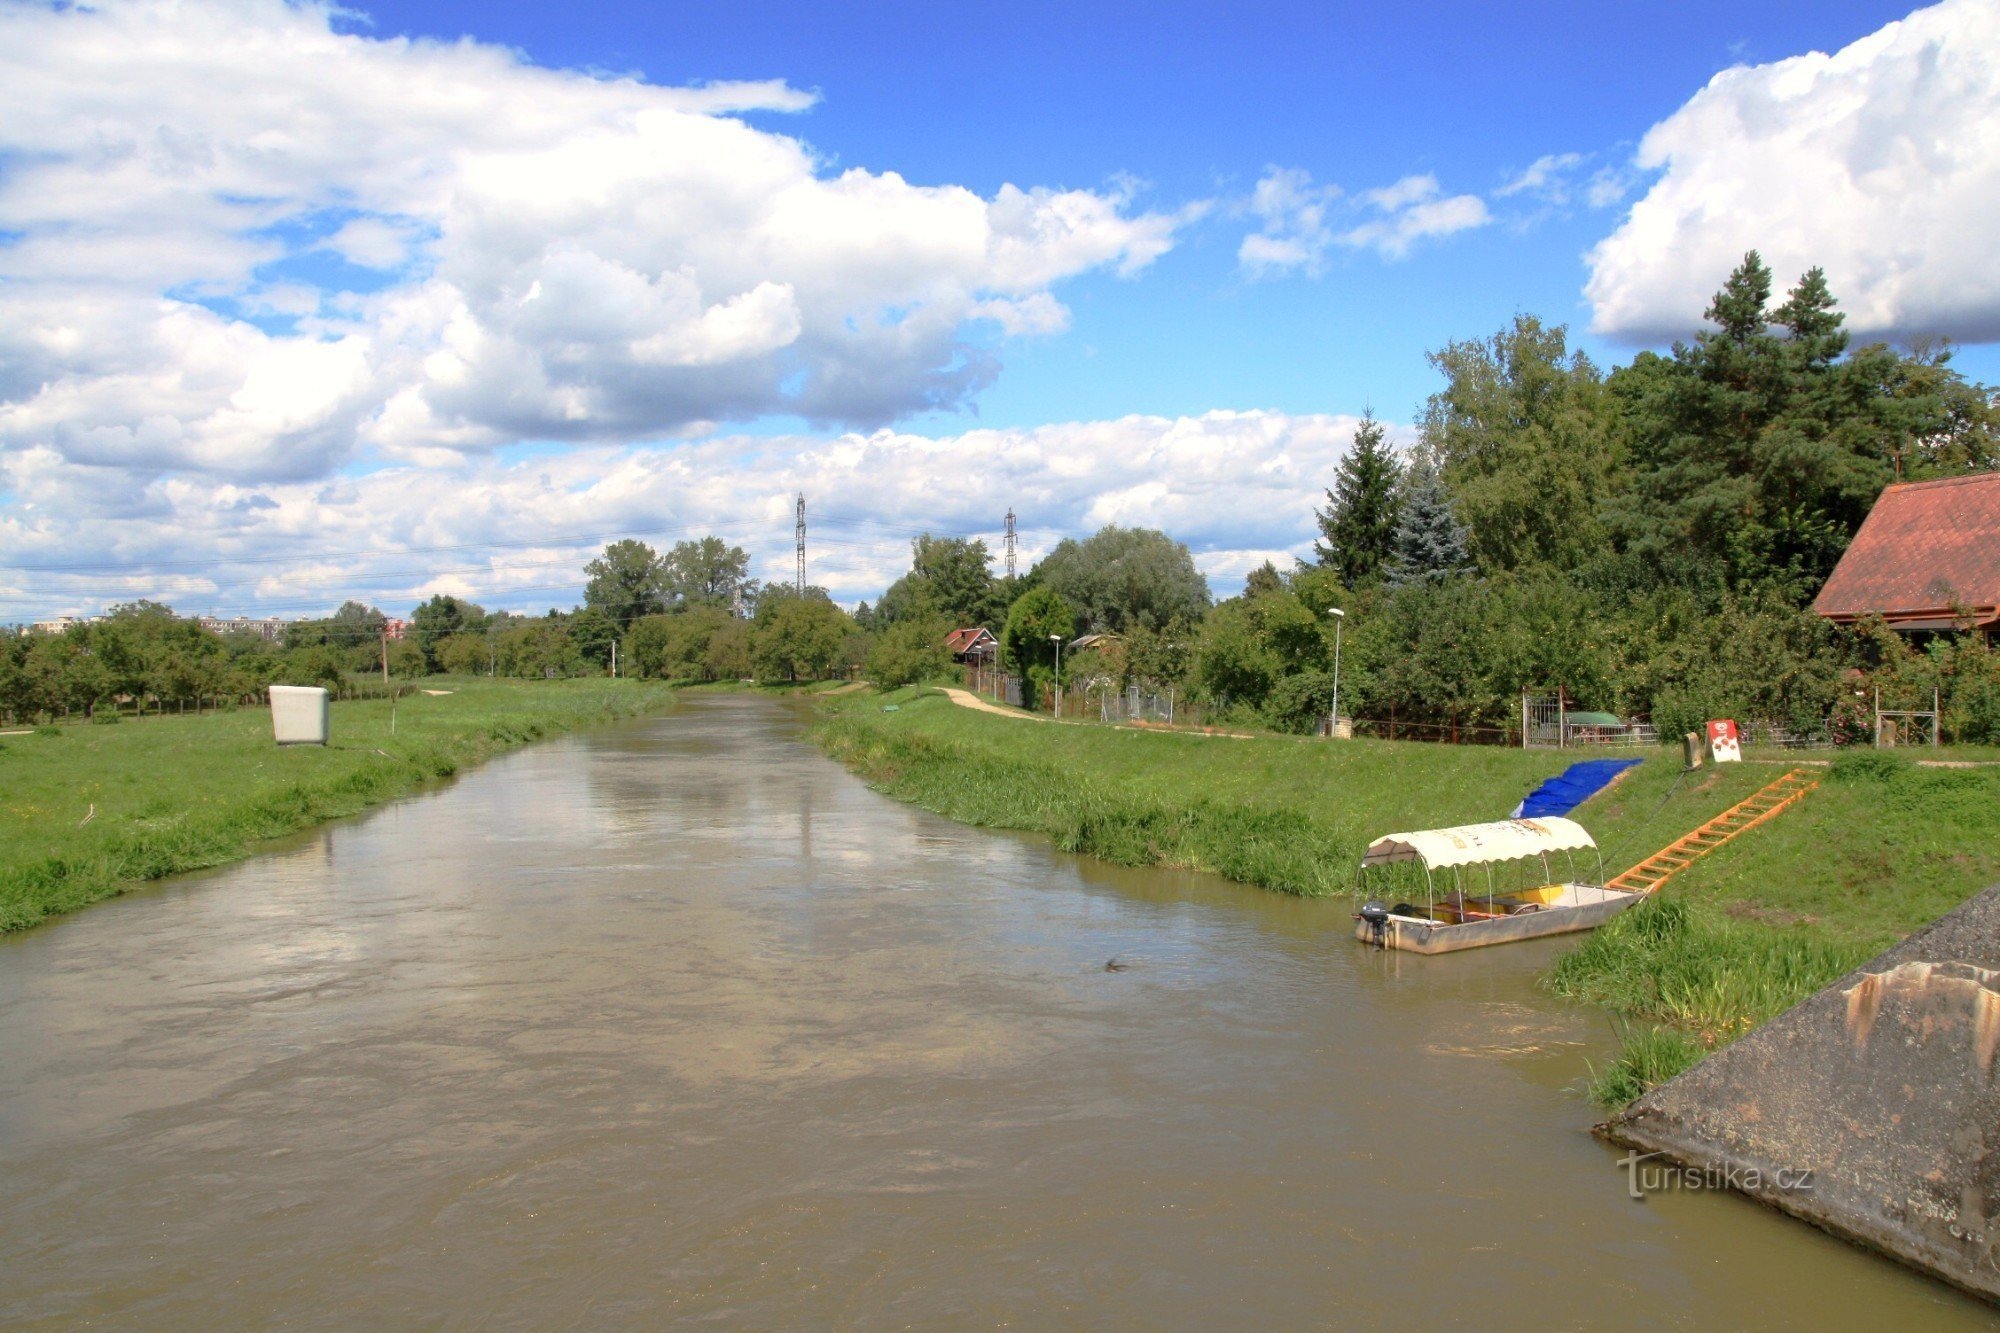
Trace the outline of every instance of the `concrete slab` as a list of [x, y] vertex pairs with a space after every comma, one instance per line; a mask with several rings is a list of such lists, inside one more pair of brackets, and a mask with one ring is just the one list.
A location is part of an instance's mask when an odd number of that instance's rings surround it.
[[2000, 1039], [2000, 886], [1996, 886], [1682, 1075], [1658, 1087], [1599, 1129], [1610, 1140], [1675, 1161], [1845, 1238], [1877, 1250], [1990, 1300], [2000, 1301], [2000, 1089], [1993, 1066]]

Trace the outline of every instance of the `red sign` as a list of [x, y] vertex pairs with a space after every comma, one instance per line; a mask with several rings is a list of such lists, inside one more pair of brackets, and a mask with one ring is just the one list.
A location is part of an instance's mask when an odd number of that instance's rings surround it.
[[1737, 762], [1741, 760], [1739, 729], [1735, 720], [1712, 720], [1707, 723], [1707, 733], [1708, 745], [1713, 762]]

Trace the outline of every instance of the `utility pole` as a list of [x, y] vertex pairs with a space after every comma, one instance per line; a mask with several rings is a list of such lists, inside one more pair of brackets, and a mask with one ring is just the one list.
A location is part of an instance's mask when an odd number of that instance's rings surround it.
[[1005, 517], [1005, 534], [1004, 539], [1006, 576], [1011, 582], [1016, 576], [1016, 558], [1017, 546], [1016, 515], [1010, 506]]
[[806, 585], [806, 502], [802, 491], [797, 494], [796, 503], [796, 592], [803, 597]]
[[611, 673], [611, 677], [616, 679], [618, 674], [617, 661], [617, 640], [614, 638], [611, 643], [611, 655], [610, 659]]
[[387, 637], [386, 621], [380, 628], [381, 665], [383, 682], [387, 683], [390, 679], [387, 652], [388, 635]]

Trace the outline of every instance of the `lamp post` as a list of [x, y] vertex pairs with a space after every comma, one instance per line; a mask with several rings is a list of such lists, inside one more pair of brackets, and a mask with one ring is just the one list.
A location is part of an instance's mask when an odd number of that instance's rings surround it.
[[1337, 738], [1338, 712], [1339, 674], [1342, 626], [1344, 622], [1344, 611], [1339, 608], [1329, 608], [1328, 614], [1335, 619], [1336, 631], [1336, 649], [1333, 674], [1333, 682], [1329, 731], [1329, 739]]
[[1049, 637], [1055, 645], [1055, 664], [1054, 695], [1052, 713], [1055, 717], [1060, 718], [1060, 659], [1062, 644], [1062, 635], [1052, 633]]

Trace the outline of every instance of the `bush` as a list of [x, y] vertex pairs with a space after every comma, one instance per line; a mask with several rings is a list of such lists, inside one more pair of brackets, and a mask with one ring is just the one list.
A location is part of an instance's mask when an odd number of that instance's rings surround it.
[[1311, 671], [1284, 677], [1273, 686], [1263, 708], [1263, 720], [1274, 730], [1305, 735], [1314, 734], [1327, 716], [1331, 705], [1332, 677], [1328, 672]]
[[895, 623], [877, 637], [867, 653], [865, 668], [870, 682], [885, 690], [947, 675], [953, 665], [944, 639], [951, 630], [942, 619], [921, 617]]

